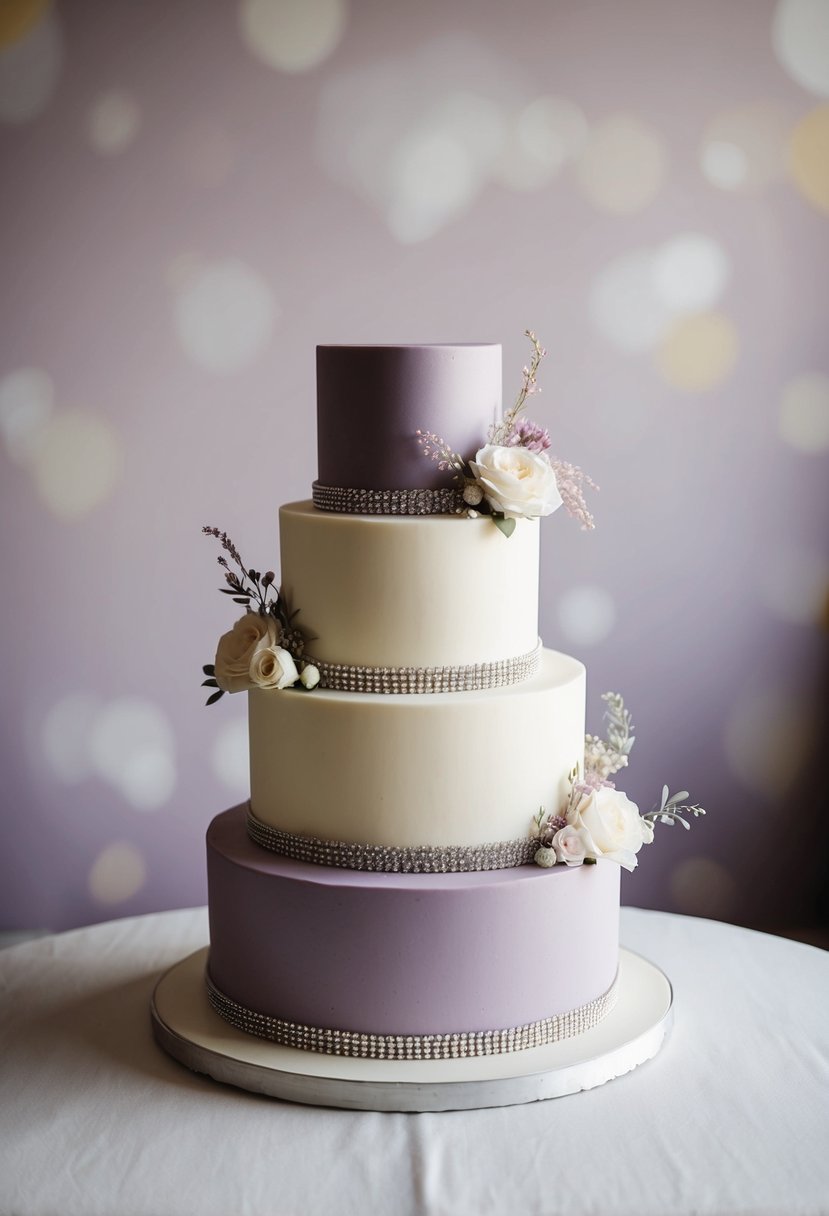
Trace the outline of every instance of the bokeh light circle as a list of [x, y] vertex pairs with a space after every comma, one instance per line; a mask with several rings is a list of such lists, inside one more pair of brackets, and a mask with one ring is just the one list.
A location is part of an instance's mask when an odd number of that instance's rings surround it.
[[4, 0], [0, 7], [0, 48], [14, 44], [23, 38], [28, 32], [43, 16], [47, 9], [49, 0]]
[[146, 884], [147, 868], [143, 853], [134, 844], [127, 842], [113, 842], [105, 847], [98, 855], [90, 871], [88, 883], [90, 894], [98, 903], [109, 905], [125, 902], [134, 896]]
[[691, 232], [682, 234], [668, 241], [655, 252], [653, 270], [656, 293], [666, 306], [676, 313], [703, 311], [716, 302], [724, 291], [730, 277], [730, 263], [725, 251], [719, 243], [700, 233]]
[[176, 328], [183, 350], [195, 364], [210, 372], [222, 374], [232, 373], [250, 365], [269, 344], [277, 314], [277, 306], [271, 289], [262, 276], [238, 259], [227, 259], [202, 265], [191, 274], [176, 292], [174, 310]]
[[65, 409], [54, 414], [38, 432], [30, 457], [30, 466], [40, 498], [55, 515], [64, 518], [75, 518], [85, 515], [108, 499], [120, 479], [123, 463], [123, 456], [120, 438], [110, 422], [103, 416], [80, 409]]
[[572, 102], [565, 99], [545, 95], [535, 99], [517, 113], [507, 133], [503, 149], [495, 170], [496, 177], [507, 187], [524, 191], [537, 189], [546, 183], [569, 161], [582, 150], [588, 135], [588, 122], [582, 110]]
[[176, 778], [173, 732], [165, 715], [157, 706], [140, 698], [125, 697], [114, 700], [103, 707], [94, 722], [89, 741], [89, 751], [92, 764], [98, 775], [118, 790], [132, 807], [141, 811], [154, 811], [169, 801], [174, 789]]
[[779, 62], [792, 78], [805, 89], [820, 96], [829, 96], [829, 3], [825, 0], [778, 0], [772, 27], [772, 43]]
[[750, 192], [760, 190], [786, 178], [791, 116], [785, 107], [772, 102], [760, 102], [719, 113], [708, 125], [703, 137], [700, 150], [700, 166], [703, 174], [713, 186], [728, 192]]
[[661, 189], [667, 169], [667, 155], [659, 134], [644, 122], [630, 115], [618, 114], [610, 117], [592, 128], [577, 164], [577, 178], [583, 194], [597, 209], [610, 213], [627, 215], [641, 211], [651, 203]]
[[36, 368], [21, 368], [4, 376], [0, 382], [0, 430], [8, 456], [15, 462], [25, 466], [31, 459], [41, 434], [53, 411], [55, 393], [53, 381], [46, 371]]
[[651, 349], [667, 331], [673, 320], [673, 313], [657, 292], [653, 249], [640, 249], [621, 255], [602, 269], [590, 289], [588, 305], [592, 321], [599, 332], [617, 348], [628, 353], [639, 353]]
[[92, 771], [89, 749], [89, 742], [96, 717], [100, 711], [100, 699], [91, 693], [80, 691], [63, 697], [53, 704], [45, 716], [41, 731], [41, 747], [47, 767], [58, 780], [65, 784], [76, 784], [88, 777]]
[[829, 212], [829, 105], [824, 105], [811, 111], [799, 122], [792, 133], [789, 151], [789, 160], [792, 177], [797, 190], [814, 206], [823, 212]]
[[347, 12], [344, 0], [240, 0], [239, 19], [242, 38], [249, 51], [268, 67], [285, 72], [301, 72], [315, 67], [326, 59], [338, 45], [345, 28]]
[[613, 631], [616, 621], [616, 612], [613, 596], [602, 586], [585, 584], [571, 587], [560, 596], [558, 603], [558, 623], [563, 634], [570, 643], [582, 646], [595, 645], [605, 640]]
[[785, 385], [780, 406], [779, 427], [782, 438], [793, 448], [803, 453], [823, 453], [829, 451], [829, 376], [821, 373], [803, 374]]
[[115, 155], [125, 150], [135, 140], [141, 124], [141, 116], [138, 104], [129, 94], [119, 91], [112, 91], [98, 97], [89, 111], [87, 126], [88, 135], [93, 149], [103, 155]]
[[24, 123], [35, 118], [47, 108], [57, 88], [63, 62], [63, 43], [60, 26], [54, 10], [49, 6], [33, 23], [19, 40], [0, 46], [0, 121], [12, 124]]
[[679, 912], [689, 915], [703, 916], [713, 919], [726, 919], [736, 906], [737, 886], [734, 876], [726, 866], [709, 858], [700, 856], [686, 858], [675, 867], [670, 877], [670, 887], [674, 905]]
[[690, 392], [702, 392], [712, 389], [727, 379], [736, 362], [739, 345], [736, 329], [730, 319], [720, 313], [708, 312], [683, 318], [673, 325], [661, 342], [654, 355], [655, 365], [666, 381], [674, 387]]

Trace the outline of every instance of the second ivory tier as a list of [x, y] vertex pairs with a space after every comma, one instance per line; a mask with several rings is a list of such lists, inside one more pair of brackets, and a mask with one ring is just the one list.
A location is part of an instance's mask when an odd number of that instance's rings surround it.
[[325, 663], [384, 668], [431, 668], [484, 664], [514, 659], [534, 651], [538, 641], [539, 521], [519, 520], [511, 537], [505, 537], [488, 517], [441, 516], [409, 517], [343, 515], [318, 511], [309, 501], [284, 505], [279, 512], [282, 586], [300, 628], [313, 638], [307, 649], [314, 658]]
[[314, 839], [395, 848], [468, 846], [527, 839], [539, 807], [554, 813], [566, 803], [572, 771], [583, 764], [585, 719], [585, 668], [576, 659], [545, 649], [538, 674], [523, 684], [484, 691], [390, 696], [329, 691], [255, 690], [249, 693], [251, 808], [256, 819], [276, 831]]

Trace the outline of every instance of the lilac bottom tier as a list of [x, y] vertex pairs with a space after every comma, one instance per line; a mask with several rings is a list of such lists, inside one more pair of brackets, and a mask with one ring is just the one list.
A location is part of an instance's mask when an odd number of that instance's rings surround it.
[[216, 816], [207, 833], [210, 946], [207, 982], [213, 1006], [237, 1027], [284, 1044], [339, 1054], [418, 1058], [479, 1054], [536, 1046], [586, 1030], [610, 1011], [618, 962], [619, 868], [610, 862], [576, 868], [523, 866], [505, 870], [448, 874], [397, 874], [342, 870], [291, 860], [260, 848], [247, 836], [245, 805]]

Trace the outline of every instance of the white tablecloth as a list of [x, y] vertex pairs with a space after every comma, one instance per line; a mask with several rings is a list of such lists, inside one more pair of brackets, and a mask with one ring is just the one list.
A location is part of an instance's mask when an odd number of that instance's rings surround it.
[[675, 985], [675, 1025], [670, 1041], [654, 1061], [599, 1089], [562, 1099], [503, 1109], [419, 1115], [358, 1113], [292, 1105], [230, 1089], [188, 1072], [162, 1053], [150, 1036], [149, 999], [160, 972], [207, 941], [206, 913], [202, 908], [112, 922], [0, 951], [0, 1072], [0, 1213], [18, 1216], [130, 1216], [283, 1214], [293, 1216], [364, 1216], [375, 1213], [481, 1216], [563, 1212], [612, 1214], [723, 1213], [829, 1213], [829, 955], [814, 948], [708, 921], [631, 909], [623, 910], [622, 943], [661, 965]]

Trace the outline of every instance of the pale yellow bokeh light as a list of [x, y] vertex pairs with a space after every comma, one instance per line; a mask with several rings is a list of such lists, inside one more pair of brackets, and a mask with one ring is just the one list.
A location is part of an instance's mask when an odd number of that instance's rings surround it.
[[213, 772], [226, 789], [234, 796], [247, 797], [250, 791], [249, 743], [247, 719], [242, 718], [222, 724], [216, 736], [211, 756]]
[[730, 770], [746, 789], [771, 799], [785, 796], [792, 788], [813, 745], [815, 727], [818, 717], [813, 707], [778, 689], [762, 689], [743, 693], [732, 706], [725, 725], [723, 744]]
[[208, 372], [229, 374], [249, 366], [269, 344], [278, 310], [271, 288], [261, 275], [237, 258], [201, 264], [175, 294], [174, 317], [177, 334], [184, 351], [193, 362]]
[[651, 203], [661, 189], [667, 169], [667, 156], [661, 137], [652, 127], [632, 115], [616, 114], [593, 127], [576, 166], [578, 182], [585, 197], [599, 210], [616, 214], [631, 214], [641, 211]]
[[249, 51], [269, 67], [281, 71], [294, 73], [314, 68], [328, 58], [340, 41], [346, 25], [347, 9], [344, 0], [240, 0], [239, 19], [242, 38]]
[[97, 775], [114, 787], [135, 810], [154, 811], [169, 801], [175, 787], [176, 775], [173, 731], [165, 715], [159, 707], [141, 698], [125, 697], [110, 702], [100, 710], [92, 726], [89, 741], [89, 753], [92, 765]]
[[89, 111], [87, 123], [87, 132], [92, 148], [103, 155], [115, 155], [125, 150], [135, 140], [141, 124], [141, 116], [139, 106], [135, 99], [128, 94], [120, 91], [112, 91], [98, 97]]
[[64, 696], [51, 707], [44, 720], [41, 731], [41, 741], [43, 756], [49, 769], [58, 780], [66, 784], [76, 784], [88, 777], [92, 771], [89, 749], [89, 742], [95, 720], [100, 711], [100, 699], [93, 694], [81, 691]]
[[30, 461], [44, 427], [53, 413], [55, 392], [53, 381], [46, 371], [36, 368], [21, 368], [3, 377], [0, 381], [0, 429], [8, 456], [17, 463], [26, 466]]
[[700, 166], [703, 174], [712, 185], [729, 192], [755, 192], [785, 179], [787, 171], [788, 144], [791, 127], [791, 114], [785, 107], [773, 102], [758, 102], [723, 112], [710, 121], [704, 133], [700, 150]]
[[97, 902], [107, 905], [122, 903], [133, 897], [146, 883], [147, 869], [143, 852], [130, 842], [113, 842], [105, 847], [98, 855], [90, 871], [88, 883], [90, 893]]
[[808, 201], [821, 211], [829, 212], [829, 104], [810, 111], [797, 125], [791, 135], [789, 151], [789, 163], [795, 186]]
[[24, 123], [35, 118], [44, 111], [51, 101], [59, 80], [63, 57], [63, 43], [60, 25], [54, 9], [50, 7], [17, 40], [0, 47], [0, 121], [12, 124]]
[[665, 336], [654, 353], [655, 366], [666, 381], [675, 388], [690, 392], [702, 392], [712, 389], [727, 379], [737, 360], [739, 344], [736, 328], [728, 317], [716, 312], [708, 312], [683, 318], [676, 322]]
[[28, 32], [43, 16], [48, 6], [48, 0], [4, 0], [0, 5], [0, 48], [13, 44], [23, 38]]
[[735, 906], [737, 894], [736, 881], [727, 867], [707, 857], [698, 856], [686, 858], [675, 867], [670, 879], [670, 889], [676, 909], [685, 914], [718, 919], [727, 918]]
[[812, 373], [799, 376], [785, 386], [780, 406], [779, 423], [780, 434], [787, 443], [798, 451], [806, 453], [824, 453], [829, 451], [829, 376], [821, 373]]
[[38, 493], [45, 505], [57, 516], [70, 519], [82, 516], [97, 508], [109, 498], [119, 481], [124, 466], [121, 440], [111, 423], [103, 416], [81, 409], [67, 409], [55, 413], [39, 431], [31, 455], [30, 466]]
[[558, 622], [563, 634], [570, 643], [581, 646], [595, 645], [605, 640], [613, 631], [616, 621], [616, 612], [613, 596], [602, 586], [584, 584], [571, 587], [559, 597], [557, 609]]
[[804, 88], [820, 96], [829, 96], [829, 3], [825, 0], [778, 0], [772, 27], [772, 43], [779, 62], [792, 78]]

